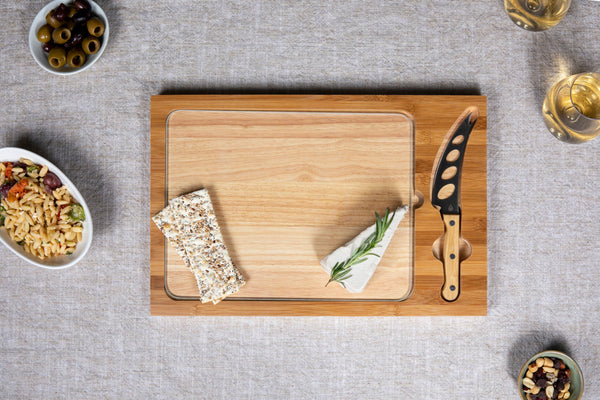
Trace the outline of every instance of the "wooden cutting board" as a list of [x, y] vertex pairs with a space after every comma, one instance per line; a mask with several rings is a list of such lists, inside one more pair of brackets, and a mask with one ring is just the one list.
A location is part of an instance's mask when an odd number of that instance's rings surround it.
[[[194, 96], [153, 96], [151, 114], [151, 214], [158, 212], [170, 198], [204, 187], [208, 189], [233, 260], [248, 280], [247, 285], [233, 298], [216, 305], [203, 305], [198, 301], [194, 278], [151, 222], [151, 313], [157, 315], [481, 315], [486, 313], [487, 294], [486, 205], [486, 111], [485, 96]], [[429, 203], [428, 192], [432, 163], [443, 137], [458, 115], [469, 105], [479, 106], [481, 116], [467, 147], [463, 176], [463, 235], [473, 245], [473, 254], [462, 266], [462, 293], [458, 302], [446, 303], [438, 297], [443, 276], [441, 265], [431, 254], [431, 244], [443, 231], [439, 214]], [[420, 191], [425, 197], [425, 205], [405, 217], [366, 291], [360, 294], [350, 294], [337, 285], [324, 286], [327, 276], [319, 267], [319, 260], [373, 222], [373, 212], [403, 204], [411, 205]]]

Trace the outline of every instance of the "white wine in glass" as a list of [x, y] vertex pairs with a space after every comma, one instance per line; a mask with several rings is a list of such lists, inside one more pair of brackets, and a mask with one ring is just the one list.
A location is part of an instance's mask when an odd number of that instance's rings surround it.
[[515, 24], [524, 29], [532, 31], [542, 31], [550, 28], [559, 23], [567, 12], [571, 4], [571, 0], [504, 0], [504, 7], [506, 12]]
[[594, 73], [584, 73], [570, 76], [556, 83], [548, 93], [543, 104], [543, 115], [545, 124], [553, 135], [560, 140], [569, 143], [581, 143], [589, 141], [600, 134], [600, 74]]

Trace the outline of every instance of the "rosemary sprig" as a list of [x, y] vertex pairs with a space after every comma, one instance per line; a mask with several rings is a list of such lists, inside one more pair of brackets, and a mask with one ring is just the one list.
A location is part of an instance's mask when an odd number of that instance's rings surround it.
[[376, 211], [375, 213], [376, 219], [375, 228], [375, 232], [368, 236], [363, 242], [353, 253], [347, 260], [335, 264], [331, 271], [329, 280], [325, 286], [334, 281], [340, 283], [345, 289], [345, 285], [344, 281], [352, 276], [351, 274], [352, 266], [359, 264], [366, 261], [368, 256], [371, 255], [379, 257], [379, 255], [371, 252], [382, 240], [393, 219], [395, 212], [390, 217], [388, 208], [383, 218], [382, 219]]

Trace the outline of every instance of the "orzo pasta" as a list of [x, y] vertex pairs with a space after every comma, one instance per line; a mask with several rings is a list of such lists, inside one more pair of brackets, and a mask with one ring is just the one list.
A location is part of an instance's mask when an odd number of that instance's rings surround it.
[[30, 253], [41, 259], [55, 256], [72, 254], [75, 250], [78, 243], [82, 240], [83, 224], [85, 217], [83, 207], [75, 201], [57, 176], [49, 170], [47, 166], [38, 165], [27, 159], [22, 158], [17, 162], [6, 162], [0, 163], [0, 193], [1, 197], [0, 216], [0, 223], [7, 231], [9, 236]]

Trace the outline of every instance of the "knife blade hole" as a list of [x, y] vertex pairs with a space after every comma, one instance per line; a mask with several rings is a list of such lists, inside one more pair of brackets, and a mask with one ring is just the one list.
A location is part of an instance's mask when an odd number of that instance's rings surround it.
[[457, 160], [458, 159], [460, 155], [460, 151], [456, 149], [454, 149], [447, 154], [446, 159], [449, 162], [453, 162]]
[[447, 180], [451, 179], [456, 175], [457, 171], [457, 167], [453, 166], [450, 166], [443, 171], [442, 176], [441, 176], [443, 180]]
[[462, 135], [458, 135], [460, 136], [456, 136], [452, 141], [452, 144], [456, 145], [461, 144], [464, 140], [464, 136]]
[[445, 185], [438, 191], [437, 195], [438, 199], [443, 200], [448, 199], [454, 193], [455, 189], [455, 185], [451, 183]]

